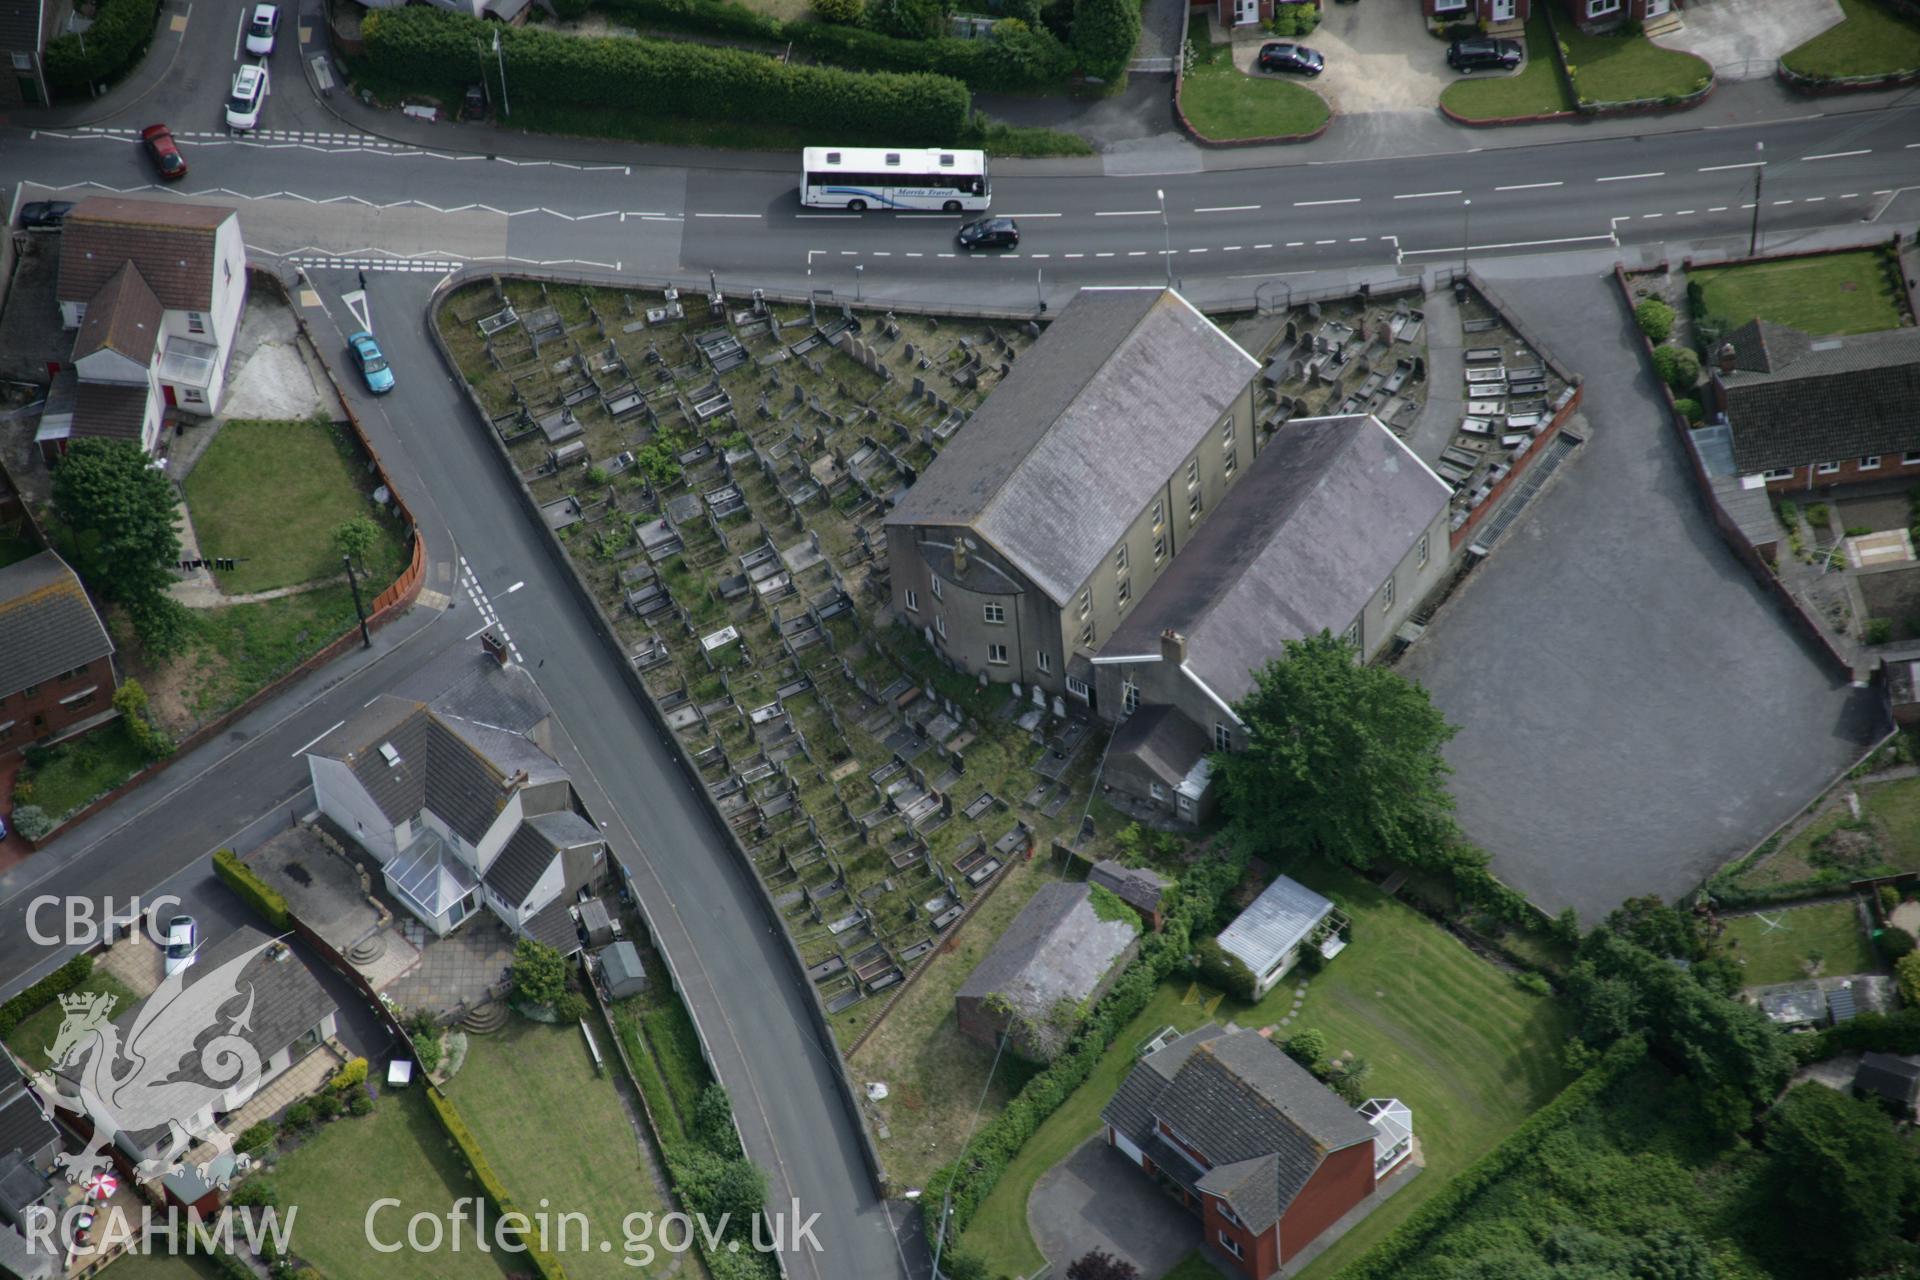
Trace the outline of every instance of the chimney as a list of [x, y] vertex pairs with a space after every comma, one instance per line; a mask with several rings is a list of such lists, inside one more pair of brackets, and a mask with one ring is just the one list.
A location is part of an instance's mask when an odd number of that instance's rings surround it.
[[503, 779], [501, 783], [502, 791], [510, 794], [528, 781], [529, 775], [525, 769], [520, 769]]
[[954, 574], [956, 578], [965, 577], [968, 561], [968, 553], [964, 537], [957, 538], [952, 548], [952, 557]]
[[505, 643], [496, 632], [490, 629], [482, 634], [482, 642], [484, 651], [495, 660], [498, 665], [505, 666], [508, 662], [508, 649]]
[[1724, 375], [1730, 375], [1735, 371], [1737, 356], [1736, 347], [1730, 342], [1724, 342], [1717, 351], [1717, 364], [1720, 372]]
[[1161, 632], [1160, 637], [1161, 656], [1163, 661], [1176, 666], [1184, 663], [1187, 653], [1187, 639], [1182, 633], [1170, 628]]

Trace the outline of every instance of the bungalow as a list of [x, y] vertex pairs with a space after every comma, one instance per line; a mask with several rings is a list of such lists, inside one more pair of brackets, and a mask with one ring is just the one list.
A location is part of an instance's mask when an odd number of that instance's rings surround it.
[[1713, 419], [1725, 421], [1731, 429], [1735, 468], [1744, 488], [1789, 493], [1880, 479], [1908, 480], [1920, 471], [1920, 329], [1908, 328], [1816, 339], [1796, 329], [1757, 319], [1731, 332], [1715, 355], [1706, 408]]
[[568, 953], [579, 949], [578, 933], [568, 910], [604, 865], [605, 841], [583, 815], [568, 775], [551, 754], [552, 710], [524, 667], [507, 662], [504, 648], [493, 647], [431, 674], [421, 697], [382, 694], [306, 753], [319, 809], [379, 864], [387, 890], [437, 935], [444, 936], [485, 905], [516, 934], [549, 943]]
[[1916, 1100], [1920, 1098], [1920, 1059], [1871, 1051], [1863, 1054], [1853, 1080], [1853, 1090], [1856, 1096], [1878, 1100], [1891, 1108], [1902, 1118], [1913, 1117]]
[[1329, 960], [1346, 946], [1342, 936], [1349, 923], [1331, 901], [1285, 875], [1278, 876], [1216, 939], [1222, 949], [1245, 964], [1254, 977], [1254, 998], [1262, 998], [1295, 966], [1303, 949], [1310, 947]]
[[1355, 1111], [1271, 1041], [1253, 1032], [1208, 1025], [1149, 1052], [1133, 1068], [1102, 1113], [1106, 1141], [1202, 1218], [1204, 1242], [1243, 1276], [1263, 1280], [1295, 1260], [1321, 1233], [1361, 1203], [1413, 1156], [1412, 1116], [1397, 1099], [1372, 1099]]
[[0, 569], [0, 761], [33, 745], [73, 736], [112, 718], [112, 698], [117, 688], [113, 644], [79, 577], [54, 551], [44, 551]]
[[70, 369], [57, 378], [35, 436], [45, 460], [56, 461], [74, 438], [103, 437], [133, 440], [150, 453], [158, 447], [164, 415], [169, 409], [203, 418], [217, 412], [246, 294], [246, 251], [235, 212], [219, 207], [115, 197], [89, 197], [67, 214], [62, 231], [56, 295], [63, 328], [77, 331]]
[[955, 995], [956, 1016], [961, 1033], [992, 1049], [1005, 1033], [1009, 1049], [1035, 1062], [1049, 1062], [1065, 1044], [1083, 1012], [1099, 999], [1139, 948], [1134, 928], [1122, 919], [1103, 919], [1094, 907], [1087, 883], [1055, 883], [1045, 884], [1016, 917]]

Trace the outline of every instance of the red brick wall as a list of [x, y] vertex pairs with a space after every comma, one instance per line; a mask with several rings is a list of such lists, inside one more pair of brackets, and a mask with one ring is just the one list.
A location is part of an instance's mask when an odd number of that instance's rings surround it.
[[1902, 453], [1883, 455], [1878, 468], [1862, 469], [1859, 458], [1840, 459], [1838, 471], [1830, 473], [1819, 473], [1815, 464], [1795, 468], [1793, 477], [1785, 480], [1768, 481], [1766, 487], [1770, 493], [1790, 497], [1799, 492], [1815, 491], [1840, 485], [1886, 478], [1920, 476], [1920, 462], [1905, 464]]
[[1328, 1155], [1282, 1216], [1279, 1227], [1282, 1260], [1297, 1254], [1324, 1230], [1373, 1191], [1374, 1181], [1372, 1167], [1373, 1143], [1369, 1139]]
[[[1211, 1196], [1203, 1196], [1202, 1222], [1204, 1242], [1222, 1258], [1253, 1280], [1264, 1280], [1280, 1268], [1278, 1225], [1257, 1236], [1244, 1227], [1231, 1223], [1222, 1215], [1219, 1201]], [[1236, 1241], [1242, 1250], [1238, 1259], [1221, 1245], [1222, 1234]]]
[[[1438, 0], [1422, 0], [1422, 11], [1424, 16], [1451, 22], [1480, 21], [1493, 21], [1493, 0], [1470, 0], [1465, 8], [1442, 11], [1437, 8]], [[1530, 17], [1532, 0], [1515, 0], [1514, 18], [1524, 21]]]
[[[39, 740], [58, 734], [70, 725], [110, 709], [117, 682], [111, 656], [100, 658], [66, 677], [53, 677], [34, 687], [32, 694], [21, 690], [0, 699], [0, 723], [14, 721], [13, 727], [0, 740], [0, 758], [7, 758], [22, 751]], [[92, 685], [99, 688], [84, 705], [62, 706], [60, 700], [71, 696]]]

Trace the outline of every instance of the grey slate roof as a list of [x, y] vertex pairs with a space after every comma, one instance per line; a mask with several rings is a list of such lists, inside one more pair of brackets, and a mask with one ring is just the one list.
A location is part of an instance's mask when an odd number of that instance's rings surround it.
[[632, 942], [621, 939], [597, 953], [609, 991], [616, 998], [621, 998], [644, 989], [647, 982], [643, 964], [636, 948]]
[[1283, 956], [1306, 938], [1312, 929], [1334, 909], [1331, 901], [1287, 876], [1278, 876], [1218, 937], [1219, 946], [1245, 963], [1256, 977], [1262, 976]]
[[568, 810], [535, 816], [522, 822], [489, 866], [483, 879], [485, 884], [506, 900], [517, 905], [524, 902], [546, 870], [563, 850], [601, 843], [601, 838], [597, 830], [577, 813]]
[[1142, 1058], [1124, 1079], [1102, 1112], [1102, 1119], [1143, 1147], [1154, 1130], [1153, 1107], [1197, 1045], [1227, 1033], [1216, 1024], [1208, 1023]]
[[956, 994], [958, 999], [1003, 995], [1016, 1012], [1037, 1024], [1045, 1024], [1060, 1000], [1080, 1002], [1095, 991], [1116, 962], [1134, 942], [1137, 934], [1127, 922], [1102, 920], [1093, 909], [1087, 884], [1054, 882], [1043, 886], [1019, 913]]
[[1147, 768], [1170, 789], [1178, 786], [1196, 764], [1212, 748], [1207, 735], [1180, 711], [1167, 704], [1147, 704], [1126, 718], [1116, 729], [1109, 749], [1116, 758], [1132, 758]]
[[0, 569], [0, 696], [6, 696], [113, 653], [113, 646], [78, 577], [55, 552], [45, 551]]
[[[16, 1144], [0, 1147], [0, 1224], [8, 1222], [18, 1223], [28, 1208], [40, 1203], [49, 1189], [49, 1174], [30, 1163], [24, 1153], [25, 1144]], [[37, 1150], [40, 1143], [36, 1142], [32, 1149]]]
[[43, 0], [0, 0], [0, 52], [41, 53], [45, 43], [43, 37], [44, 7]]
[[[397, 823], [428, 808], [470, 844], [477, 843], [496, 820], [511, 791], [507, 780], [524, 771], [529, 786], [566, 779], [565, 771], [530, 738], [551, 713], [547, 703], [523, 671], [480, 659], [483, 669], [460, 664], [454, 681], [433, 686], [432, 702], [389, 695], [374, 700], [313, 747], [311, 753], [345, 762], [388, 819]], [[401, 759], [390, 766], [380, 748], [390, 744]]]
[[[1133, 1093], [1126, 1106], [1129, 1118], [1138, 1115], [1145, 1091], [1155, 1089], [1158, 1095], [1145, 1104], [1148, 1134], [1156, 1121], [1164, 1123], [1203, 1156], [1211, 1168], [1195, 1181], [1200, 1189], [1222, 1196], [1256, 1235], [1274, 1224], [1330, 1153], [1374, 1138], [1373, 1126], [1270, 1041], [1250, 1031], [1219, 1032], [1215, 1033], [1190, 1045], [1170, 1078], [1153, 1060], [1184, 1042], [1177, 1042], [1137, 1064], [1121, 1091]], [[1116, 1107], [1111, 1103], [1105, 1115], [1118, 1128]]]
[[522, 925], [524, 935], [535, 941], [553, 947], [564, 956], [570, 956], [581, 949], [578, 932], [569, 910], [570, 904], [566, 895], [561, 894]]
[[1920, 329], [1906, 328], [1840, 337], [1814, 338], [1784, 326], [1754, 321], [1728, 336], [1736, 351], [1736, 370], [1716, 375], [1725, 388], [1736, 466], [1744, 476], [1815, 463], [1920, 450]]
[[1083, 289], [889, 515], [888, 525], [967, 526], [1008, 558], [1057, 604], [1064, 604], [1168, 479], [1210, 432], [1258, 371], [1257, 362], [1181, 297], [1169, 289]]
[[1108, 889], [1130, 905], [1144, 911], [1157, 911], [1167, 882], [1156, 873], [1146, 868], [1132, 868], [1112, 859], [1103, 859], [1095, 864], [1088, 877], [1088, 882]]
[[1920, 1064], [1910, 1058], [1876, 1052], [1863, 1053], [1854, 1078], [1854, 1087], [1911, 1108], [1920, 1094]]
[[[0, 1107], [0, 1166], [4, 1166], [6, 1155], [16, 1150], [35, 1154], [49, 1144], [58, 1141], [59, 1132], [43, 1111], [36, 1095], [28, 1090]], [[0, 1207], [4, 1207], [4, 1196], [0, 1194]]]
[[[1346, 630], [1441, 513], [1451, 497], [1449, 488], [1370, 414], [1291, 421], [1277, 431], [1239, 481], [1102, 648], [1107, 655], [1158, 654], [1160, 632], [1170, 628], [1188, 637], [1187, 667], [1229, 704], [1253, 689], [1253, 672], [1277, 653], [1285, 639]], [[1447, 555], [1443, 545], [1429, 547], [1430, 556]]]

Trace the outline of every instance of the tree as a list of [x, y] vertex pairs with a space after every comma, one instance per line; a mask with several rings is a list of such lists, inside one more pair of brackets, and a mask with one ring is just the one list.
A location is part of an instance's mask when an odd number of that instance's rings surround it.
[[1072, 46], [1080, 56], [1083, 69], [1090, 75], [1109, 78], [1121, 73], [1132, 56], [1141, 34], [1140, 6], [1133, 0], [1076, 0], [1072, 25]]
[[52, 491], [54, 513], [67, 532], [66, 547], [80, 576], [106, 598], [135, 608], [164, 599], [181, 554], [175, 526], [176, 493], [163, 473], [153, 468], [141, 448], [125, 440], [85, 439], [74, 442], [54, 473]]
[[726, 1216], [728, 1238], [746, 1239], [752, 1230], [754, 1218], [764, 1210], [767, 1183], [765, 1175], [750, 1161], [741, 1156], [728, 1157], [693, 1144], [683, 1144], [669, 1151], [668, 1162], [677, 1188], [687, 1208], [715, 1223]]
[[136, 678], [128, 677], [115, 693], [111, 704], [121, 717], [130, 738], [151, 759], [170, 753], [173, 744], [152, 723], [148, 715], [149, 700], [144, 688]]
[[1916, 1162], [1885, 1117], [1872, 1106], [1810, 1081], [1797, 1086], [1780, 1102], [1768, 1126], [1766, 1145], [1772, 1153], [1773, 1199], [1781, 1215], [1785, 1244], [1830, 1275], [1858, 1275], [1870, 1270], [1888, 1251], [1916, 1189]]
[[380, 543], [382, 532], [379, 526], [367, 515], [357, 515], [333, 527], [330, 533], [331, 540], [336, 550], [343, 556], [351, 557], [356, 566], [364, 566], [367, 558]]
[[1894, 966], [1899, 989], [1904, 1002], [1910, 1006], [1920, 1006], [1920, 952], [1909, 952], [1898, 960]]
[[865, 0], [812, 0], [812, 8], [815, 14], [824, 21], [838, 23], [858, 23], [865, 13]]
[[1425, 690], [1391, 670], [1356, 663], [1353, 647], [1323, 631], [1319, 636], [1286, 642], [1284, 653], [1256, 673], [1256, 688], [1234, 707], [1247, 732], [1247, 749], [1215, 757], [1229, 836], [1244, 848], [1280, 860], [1307, 855], [1364, 869], [1379, 859], [1429, 864], [1456, 836], [1441, 749], [1456, 731], [1432, 704]]
[[1661, 956], [1694, 960], [1704, 954], [1705, 949], [1693, 920], [1675, 908], [1666, 905], [1658, 895], [1647, 895], [1626, 900], [1607, 917], [1605, 926], [1636, 944]]
[[1322, 1069], [1331, 1047], [1325, 1033], [1315, 1029], [1303, 1029], [1290, 1036], [1283, 1044], [1284, 1051], [1300, 1065], [1317, 1074]]
[[510, 979], [516, 998], [526, 1004], [543, 1007], [553, 1006], [565, 991], [567, 978], [566, 962], [557, 949], [524, 937], [516, 943], [513, 960], [510, 969]]
[[1066, 1273], [1067, 1280], [1138, 1280], [1139, 1271], [1132, 1262], [1115, 1256], [1099, 1249], [1093, 1249], [1069, 1264]]

